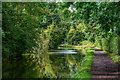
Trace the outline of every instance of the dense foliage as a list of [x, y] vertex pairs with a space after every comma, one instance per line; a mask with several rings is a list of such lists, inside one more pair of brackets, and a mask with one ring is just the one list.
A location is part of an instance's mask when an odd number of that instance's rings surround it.
[[[58, 48], [59, 45], [63, 43], [68, 44], [75, 44], [75, 45], [79, 43], [79, 45], [83, 44], [87, 45], [86, 44], [86, 42], [93, 43], [95, 47], [111, 52], [117, 55], [119, 54], [120, 55], [120, 8], [120, 2], [115, 2], [117, 3], [111, 2], [57, 2], [59, 3], [53, 2], [40, 2], [34, 3], [36, 2], [30, 3], [29, 2], [23, 3], [25, 2], [18, 3], [12, 2], [6, 3], [8, 2], [3, 2], [2, 5], [2, 21], [3, 19], [2, 24], [3, 25], [2, 30], [2, 51], [4, 59], [13, 57], [16, 58], [21, 57], [22, 54], [26, 54], [32, 56], [33, 61], [35, 61], [37, 65], [37, 68], [40, 72], [40, 77], [45, 78], [43, 77], [57, 78], [53, 69], [51, 66], [51, 62], [47, 53], [49, 49], [54, 49]], [[83, 62], [85, 65], [90, 58], [90, 61], [89, 65], [91, 64], [92, 60], [93, 57], [90, 57], [89, 54], [85, 54], [88, 56], [84, 59], [89, 58]], [[89, 69], [84, 73], [82, 73], [76, 72], [76, 77], [80, 78], [79, 74], [84, 75]], [[67, 56], [68, 61], [70, 64], [69, 57], [71, 56]], [[91, 46], [93, 45], [88, 45]], [[80, 48], [79, 46], [77, 47]]]
[[[49, 45], [45, 45], [48, 46], [50, 46], [50, 48], [57, 48], [57, 44], [58, 46], [63, 40], [65, 36], [63, 35], [65, 35], [68, 28], [67, 23], [64, 23], [61, 21], [63, 16], [60, 17], [61, 14], [55, 12], [59, 11], [59, 5], [57, 11], [56, 8], [57, 4], [45, 3], [10, 3], [3, 3], [3, 28], [2, 32], [3, 42], [3, 56], [11, 56], [20, 55], [23, 53], [29, 52], [33, 50], [33, 46], [34, 47], [38, 46], [38, 42], [37, 44], [38, 40], [41, 45], [42, 41], [39, 41], [41, 37], [39, 37], [40, 35], [45, 33], [46, 30], [46, 33], [48, 29], [48, 34], [47, 32], [45, 37], [45, 35], [41, 36], [45, 39], [42, 40], [48, 39], [46, 37], [50, 36], [49, 41]], [[50, 25], [54, 22], [53, 26], [54, 27], [49, 30], [50, 29], [46, 27]], [[44, 42], [43, 44], [45, 44]]]

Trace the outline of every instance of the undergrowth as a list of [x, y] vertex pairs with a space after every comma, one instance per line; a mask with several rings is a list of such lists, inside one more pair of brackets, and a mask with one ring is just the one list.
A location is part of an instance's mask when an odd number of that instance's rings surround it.
[[75, 73], [76, 74], [71, 77], [76, 78], [87, 79], [88, 80], [92, 78], [92, 76], [89, 72], [91, 71], [91, 67], [93, 63], [92, 59], [95, 57], [94, 54], [94, 50], [88, 47], [87, 46], [85, 56], [82, 61], [78, 71]]
[[92, 59], [95, 57], [94, 54], [94, 49], [92, 49], [89, 47], [85, 45], [79, 45], [81, 46], [75, 45], [63, 44], [59, 46], [58, 49], [79, 49], [83, 52], [80, 53], [83, 55], [85, 55], [85, 57], [83, 57], [82, 61], [79, 66], [76, 70], [76, 73], [71, 75], [73, 76], [70, 78], [79, 78], [80, 80], [84, 80], [82, 79], [87, 80], [91, 80], [92, 76], [89, 72], [91, 71], [91, 67], [93, 63]]
[[102, 51], [105, 53], [109, 56], [111, 57], [113, 62], [118, 63], [120, 64], [120, 56], [116, 54], [105, 51]]

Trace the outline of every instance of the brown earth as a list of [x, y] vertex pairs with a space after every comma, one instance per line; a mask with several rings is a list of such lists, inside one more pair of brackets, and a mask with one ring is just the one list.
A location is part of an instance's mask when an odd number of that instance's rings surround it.
[[105, 53], [102, 52], [104, 51], [94, 48], [95, 47], [90, 47], [95, 50], [94, 55], [95, 53], [95, 58], [93, 59], [93, 63], [92, 68], [90, 72], [92, 75], [92, 80], [120, 80], [120, 65], [118, 63], [114, 63], [112, 60], [112, 58], [111, 58]]

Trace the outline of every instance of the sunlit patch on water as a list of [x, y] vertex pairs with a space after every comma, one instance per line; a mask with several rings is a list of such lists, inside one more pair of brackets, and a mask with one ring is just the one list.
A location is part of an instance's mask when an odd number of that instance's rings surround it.
[[47, 53], [51, 54], [53, 53], [60, 54], [58, 53], [67, 54], [76, 54], [78, 53], [74, 51], [76, 50], [51, 50]]

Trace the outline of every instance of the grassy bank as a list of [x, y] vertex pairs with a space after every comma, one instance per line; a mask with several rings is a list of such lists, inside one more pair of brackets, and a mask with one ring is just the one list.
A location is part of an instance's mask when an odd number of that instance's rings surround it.
[[85, 56], [82, 60], [82, 61], [78, 67], [76, 67], [76, 73], [74, 74], [72, 74], [72, 78], [78, 78], [83, 79], [87, 79], [87, 80], [92, 78], [92, 76], [89, 72], [91, 71], [91, 67], [93, 63], [92, 59], [95, 57], [94, 54], [94, 49], [92, 49], [89, 47], [85, 45], [79, 45], [81, 46], [75, 45], [73, 45], [63, 44], [59, 46], [58, 49], [77, 49], [75, 50], [79, 49], [81, 54], [81, 55], [85, 55]]
[[94, 50], [89, 47], [86, 47], [86, 51], [85, 56], [82, 61], [81, 66], [80, 64], [78, 72], [72, 77], [78, 78], [87, 79], [91, 79], [92, 77], [92, 75], [88, 72], [91, 71], [91, 67], [93, 63], [92, 59], [95, 57], [94, 54]]
[[62, 44], [57, 48], [59, 49], [63, 49], [67, 50], [68, 49], [80, 49], [86, 47], [83, 45], [74, 45], [66, 44]]
[[111, 57], [113, 62], [118, 63], [120, 64], [120, 56], [116, 54], [105, 51], [102, 51], [105, 53], [109, 56]]

